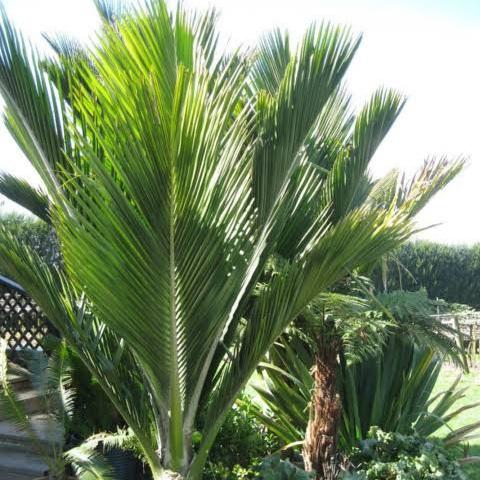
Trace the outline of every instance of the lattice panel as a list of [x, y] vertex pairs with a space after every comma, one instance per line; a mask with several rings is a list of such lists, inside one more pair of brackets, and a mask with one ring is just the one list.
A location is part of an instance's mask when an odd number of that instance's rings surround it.
[[24, 293], [4, 286], [0, 286], [0, 336], [7, 340], [9, 347], [13, 350], [28, 348], [33, 349], [39, 349], [43, 338], [49, 333], [55, 334], [55, 330], [36, 303]]

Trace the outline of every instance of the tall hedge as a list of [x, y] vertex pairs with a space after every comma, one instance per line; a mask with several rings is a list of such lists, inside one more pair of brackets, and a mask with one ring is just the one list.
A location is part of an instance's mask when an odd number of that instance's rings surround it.
[[[406, 290], [417, 290], [421, 287], [426, 288], [430, 298], [440, 298], [452, 303], [462, 303], [480, 310], [480, 244], [469, 246], [456, 246], [446, 245], [425, 241], [417, 241], [406, 244], [388, 260], [387, 286], [390, 291], [402, 288]], [[377, 287], [383, 290], [381, 269], [377, 267], [373, 276]]]

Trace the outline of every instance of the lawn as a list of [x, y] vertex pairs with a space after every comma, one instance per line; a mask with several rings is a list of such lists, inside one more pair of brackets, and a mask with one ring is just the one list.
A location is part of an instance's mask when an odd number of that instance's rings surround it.
[[[464, 374], [459, 384], [458, 388], [467, 387], [464, 398], [459, 401], [459, 406], [480, 402], [480, 368], [478, 368], [470, 374]], [[456, 419], [452, 420], [450, 427], [454, 429], [461, 427], [474, 422], [480, 421], [480, 405], [461, 413]], [[434, 393], [445, 390], [449, 387], [460, 373], [457, 369], [445, 365], [440, 375]], [[480, 462], [463, 467], [471, 479], [480, 479]], [[480, 456], [480, 437], [471, 441], [468, 453], [469, 456]], [[448, 432], [446, 428], [439, 432], [445, 436]]]

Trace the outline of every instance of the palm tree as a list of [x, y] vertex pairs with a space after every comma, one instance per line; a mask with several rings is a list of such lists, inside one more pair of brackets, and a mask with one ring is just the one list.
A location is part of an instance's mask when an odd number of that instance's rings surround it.
[[[65, 38], [48, 39], [55, 53], [53, 58], [41, 59], [4, 15], [0, 28], [0, 90], [5, 102], [5, 119], [9, 130], [45, 184], [40, 193], [17, 178], [4, 175], [0, 190], [54, 225], [64, 262], [60, 270], [51, 269], [27, 248], [3, 233], [0, 244], [0, 268], [26, 288], [94, 375], [139, 440], [154, 477], [199, 479], [209, 450], [229, 408], [274, 340], [310, 301], [351, 270], [370, 263], [408, 239], [414, 231], [413, 215], [434, 193], [455, 176], [463, 162], [432, 161], [422, 169], [422, 179], [406, 187], [397, 182], [389, 205], [378, 203], [379, 184], [368, 175], [369, 162], [402, 108], [403, 98], [393, 91], [379, 90], [355, 118], [341, 82], [360, 42], [345, 29], [326, 24], [311, 27], [294, 50], [287, 35], [276, 32], [265, 38], [253, 55], [239, 51], [229, 55], [218, 51], [214, 12], [190, 14], [180, 7], [171, 15], [163, 0], [151, 0], [135, 10], [96, 1], [104, 23], [94, 47], [87, 49]], [[202, 438], [194, 450], [191, 435], [198, 430]], [[282, 256], [274, 271], [268, 267], [273, 256]]]

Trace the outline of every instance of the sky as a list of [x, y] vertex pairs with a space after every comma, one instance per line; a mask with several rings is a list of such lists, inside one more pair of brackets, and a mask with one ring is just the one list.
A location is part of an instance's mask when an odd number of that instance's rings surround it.
[[[379, 177], [394, 167], [410, 175], [422, 165], [424, 159], [432, 157], [467, 158], [467, 169], [430, 202], [419, 218], [419, 227], [437, 225], [422, 232], [419, 237], [450, 244], [471, 244], [480, 241], [480, 219], [477, 214], [480, 203], [480, 0], [194, 0], [184, 0], [184, 4], [201, 10], [214, 5], [220, 12], [219, 29], [228, 46], [253, 46], [261, 35], [277, 26], [290, 32], [293, 38], [299, 38], [311, 23], [326, 20], [350, 26], [355, 33], [362, 34], [362, 44], [347, 76], [347, 83], [356, 106], [361, 106], [378, 86], [393, 87], [407, 96], [408, 102], [400, 117], [376, 154], [372, 166], [372, 174]], [[93, 36], [98, 20], [91, 0], [3, 0], [7, 12], [16, 25], [36, 44], [42, 45], [41, 32], [66, 33], [86, 42]], [[38, 184], [38, 178], [2, 126], [0, 130], [0, 171], [8, 171]], [[7, 211], [13, 207], [6, 201], [2, 208]]]

